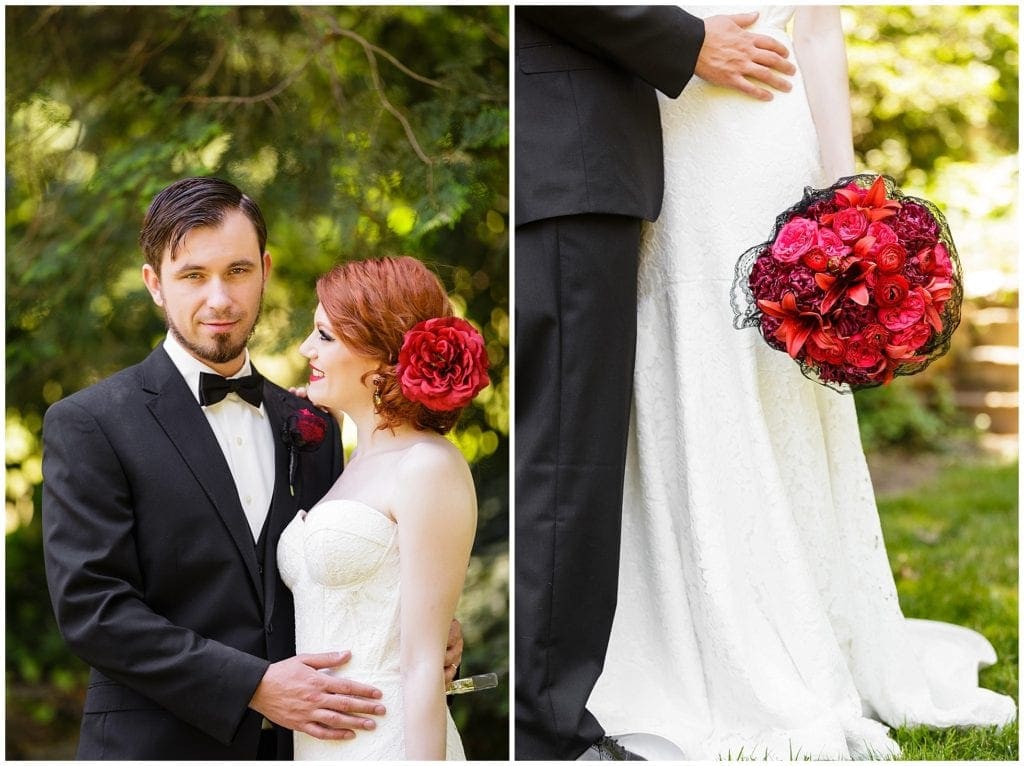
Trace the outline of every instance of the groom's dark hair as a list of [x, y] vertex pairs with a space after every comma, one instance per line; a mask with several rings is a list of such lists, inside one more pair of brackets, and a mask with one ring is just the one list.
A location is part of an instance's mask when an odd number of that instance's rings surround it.
[[265, 251], [267, 238], [267, 226], [258, 205], [233, 184], [221, 179], [209, 177], [192, 177], [177, 181], [158, 193], [149, 206], [138, 238], [146, 260], [159, 276], [163, 253], [169, 246], [172, 259], [185, 236], [194, 228], [221, 225], [226, 213], [235, 210], [242, 212], [252, 223], [256, 231], [261, 256]]

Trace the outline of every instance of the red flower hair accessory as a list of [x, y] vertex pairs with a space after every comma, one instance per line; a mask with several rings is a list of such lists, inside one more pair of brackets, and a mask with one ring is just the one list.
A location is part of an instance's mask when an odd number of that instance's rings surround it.
[[400, 350], [396, 373], [404, 396], [411, 401], [419, 403], [434, 411], [449, 411], [463, 408], [490, 382], [487, 372], [489, 362], [483, 338], [469, 322], [457, 317], [431, 318], [419, 323], [406, 333]]

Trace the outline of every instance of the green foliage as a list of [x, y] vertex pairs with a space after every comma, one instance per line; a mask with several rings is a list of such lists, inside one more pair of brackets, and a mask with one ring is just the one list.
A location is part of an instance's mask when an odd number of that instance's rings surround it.
[[[508, 216], [508, 11], [507, 7], [105, 6], [7, 7], [6, 12], [6, 202], [8, 469], [7, 496], [8, 682], [58, 684], [80, 672], [80, 664], [63, 650], [49, 616], [39, 551], [39, 425], [47, 405], [143, 358], [164, 334], [163, 322], [142, 285], [137, 231], [150, 198], [168, 183], [186, 175], [217, 175], [233, 181], [257, 199], [267, 219], [274, 269], [260, 325], [251, 347], [259, 367], [283, 385], [297, 384], [304, 365], [295, 348], [311, 324], [315, 278], [339, 260], [393, 254], [414, 255], [434, 268], [448, 287], [457, 311], [480, 327], [487, 343], [493, 384], [464, 416], [453, 437], [472, 464], [481, 502], [474, 565], [480, 572], [466, 591], [472, 615], [486, 623], [465, 628], [481, 644], [467, 648], [468, 672], [507, 671], [507, 620], [507, 580], [489, 573], [507, 568], [509, 391]], [[507, 758], [507, 694], [500, 691], [459, 702], [481, 740], [471, 758]]]
[[[947, 468], [936, 482], [926, 489], [878, 501], [886, 544], [904, 615], [957, 623], [981, 632], [993, 644], [999, 658], [995, 665], [980, 672], [981, 685], [1018, 699], [1019, 644], [1018, 639], [1018, 464], [1006, 465], [964, 465]], [[1017, 760], [1017, 724], [1000, 731], [992, 729], [955, 730], [901, 729], [895, 733], [907, 760]]]
[[893, 384], [860, 391], [854, 393], [863, 447], [869, 452], [889, 447], [898, 447], [905, 450], [940, 451], [947, 449], [955, 435], [965, 435], [970, 433], [963, 421], [963, 416], [954, 404], [952, 390], [947, 380], [941, 377], [932, 376], [913, 385], [908, 379], [897, 379]]

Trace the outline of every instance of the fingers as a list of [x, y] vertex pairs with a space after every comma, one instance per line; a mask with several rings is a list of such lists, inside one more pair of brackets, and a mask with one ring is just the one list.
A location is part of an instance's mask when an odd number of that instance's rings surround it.
[[444, 678], [446, 684], [451, 683], [455, 678], [457, 670], [457, 666], [453, 664], [449, 664], [444, 667]]
[[341, 652], [331, 652], [312, 654], [307, 654], [297, 655], [296, 659], [308, 666], [315, 669], [324, 669], [337, 667], [347, 662], [351, 659], [351, 652], [346, 650]]
[[726, 15], [726, 18], [730, 18], [736, 25], [745, 28], [755, 23], [758, 17], [758, 12], [746, 12], [748, 13]]
[[781, 63], [781, 66], [773, 67], [792, 75], [796, 70], [794, 65], [788, 61], [789, 51], [783, 43], [775, 38], [767, 35], [754, 34], [751, 39], [750, 42], [755, 50], [754, 57], [756, 58], [758, 52], [762, 51], [775, 54]]
[[312, 715], [312, 722], [323, 726], [327, 728], [340, 731], [347, 730], [355, 732], [361, 730], [368, 731], [376, 728], [376, 722], [371, 719], [359, 716], [347, 714], [323, 708], [314, 711]]
[[301, 731], [318, 739], [327, 740], [340, 740], [355, 738], [355, 732], [349, 729], [333, 729], [315, 722], [308, 722], [297, 728]]
[[375, 687], [346, 678], [325, 676], [324, 691], [332, 694], [343, 695], [354, 698], [363, 698], [369, 700], [380, 699], [383, 693]]

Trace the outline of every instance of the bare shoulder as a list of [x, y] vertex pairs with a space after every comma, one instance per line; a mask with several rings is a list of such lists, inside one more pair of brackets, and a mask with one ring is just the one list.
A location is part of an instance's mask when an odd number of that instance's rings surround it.
[[464, 457], [455, 445], [445, 439], [432, 439], [418, 442], [405, 449], [395, 468], [396, 489], [398, 496], [412, 506], [442, 505], [453, 510], [461, 509], [475, 514], [476, 507], [475, 490], [470, 469]]

